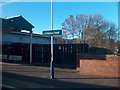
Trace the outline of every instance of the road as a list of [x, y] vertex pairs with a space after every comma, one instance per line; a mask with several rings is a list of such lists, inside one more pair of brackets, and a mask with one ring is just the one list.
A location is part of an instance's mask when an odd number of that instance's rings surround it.
[[55, 79], [50, 79], [49, 74], [49, 67], [36, 66], [32, 65], [24, 64], [16, 64], [4, 62], [0, 64], [2, 64], [2, 82], [3, 88], [9, 88], [14, 89], [23, 90], [27, 88], [31, 89], [40, 88], [114, 88], [118, 87], [118, 78], [112, 77], [104, 77], [94, 76], [82, 75], [74, 69], [69, 69], [55, 68]]

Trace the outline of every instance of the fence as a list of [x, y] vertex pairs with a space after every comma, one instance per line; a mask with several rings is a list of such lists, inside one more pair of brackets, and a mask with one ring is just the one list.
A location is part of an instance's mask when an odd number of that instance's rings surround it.
[[[56, 64], [65, 65], [76, 66], [76, 54], [79, 53], [88, 52], [88, 45], [86, 44], [54, 44], [53, 47], [53, 53], [54, 63]], [[33, 44], [32, 47], [32, 57], [33, 63], [37, 62], [42, 64], [46, 64], [44, 63], [48, 64], [50, 61], [51, 57], [50, 44]], [[22, 57], [22, 61], [25, 62], [29, 62], [30, 58], [29, 59], [30, 55], [29, 57], [30, 49], [29, 50], [30, 45], [28, 44], [13, 44], [9, 45], [3, 45], [2, 47], [3, 51], [2, 49], [3, 54], [10, 55], [21, 55]]]

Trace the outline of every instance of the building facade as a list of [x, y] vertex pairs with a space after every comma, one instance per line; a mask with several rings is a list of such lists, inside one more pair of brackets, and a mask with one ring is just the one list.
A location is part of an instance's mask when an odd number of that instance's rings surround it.
[[[31, 40], [32, 44], [50, 44], [50, 41], [51, 43], [50, 37], [46, 37], [42, 35], [38, 34], [34, 34], [32, 30], [32, 28], [33, 28], [35, 27], [24, 18], [21, 16], [14, 16], [16, 17], [11, 17], [6, 19], [4, 18], [0, 18], [0, 21], [2, 21], [2, 25], [0, 25], [0, 30], [2, 34], [2, 37], [1, 41], [2, 39], [2, 44], [6, 44], [17, 43], [24, 43], [29, 44]], [[22, 30], [25, 30], [29, 32], [22, 32]], [[54, 43], [55, 45], [56, 41], [54, 38]], [[31, 34], [32, 36], [32, 41], [31, 38]]]

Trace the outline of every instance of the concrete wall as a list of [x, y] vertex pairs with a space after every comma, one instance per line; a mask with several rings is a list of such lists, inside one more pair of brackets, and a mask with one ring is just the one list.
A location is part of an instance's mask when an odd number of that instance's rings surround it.
[[[83, 55], [79, 54], [76, 56], [78, 56], [78, 60], [77, 64], [78, 62], [77, 70], [81, 73], [79, 74], [94, 75], [102, 76], [113, 77], [120, 77], [120, 70], [119, 72], [120, 62], [119, 64], [120, 60], [120, 55], [119, 57], [114, 55], [103, 55], [105, 56], [101, 55], [95, 55], [96, 54], [92, 55]], [[94, 56], [93, 60], [92, 57], [92, 56]], [[105, 58], [104, 60], [103, 58], [104, 56]], [[102, 58], [101, 60], [100, 57], [102, 57]], [[99, 56], [99, 58], [97, 57]]]

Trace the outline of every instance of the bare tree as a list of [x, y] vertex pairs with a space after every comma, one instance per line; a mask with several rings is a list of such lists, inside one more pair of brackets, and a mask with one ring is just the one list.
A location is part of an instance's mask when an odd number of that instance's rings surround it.
[[84, 36], [85, 32], [85, 31], [87, 27], [88, 20], [88, 16], [84, 14], [79, 14], [81, 15], [77, 15], [76, 18], [76, 23], [75, 21], [76, 27], [76, 34], [78, 38], [82, 40], [82, 43], [86, 42], [85, 41], [85, 36], [84, 38], [85, 34]]
[[76, 15], [76, 19], [73, 15], [70, 15], [70, 17], [66, 19], [62, 25], [63, 29], [63, 32], [64, 38], [70, 38], [72, 39], [77, 38], [77, 44], [79, 39], [79, 41], [82, 41], [82, 43], [87, 43], [91, 46], [93, 46], [103, 48], [110, 48], [115, 46], [113, 45], [115, 41], [117, 36], [116, 35], [116, 28], [114, 24], [112, 24], [104, 19], [102, 15], [98, 14], [90, 15], [89, 16], [84, 14], [78, 14], [80, 15]]
[[70, 17], [66, 19], [64, 23], [62, 23], [63, 28], [62, 26], [63, 32], [63, 37], [65, 38], [69, 38], [74, 39], [75, 37], [76, 30], [75, 23], [75, 19], [73, 15], [70, 15]]
[[102, 43], [104, 35], [104, 31], [108, 29], [109, 25], [109, 23], [105, 20], [104, 19], [100, 14], [96, 14], [94, 15], [90, 15], [87, 21], [87, 26], [84, 31], [85, 42], [86, 42], [91, 46], [96, 46], [100, 47], [103, 46]]
[[110, 24], [109, 27], [109, 28], [105, 33], [105, 37], [107, 41], [106, 40], [107, 46], [107, 48], [112, 50], [116, 49], [114, 48], [115, 46], [115, 40], [117, 40], [117, 30], [115, 25], [114, 24]]

